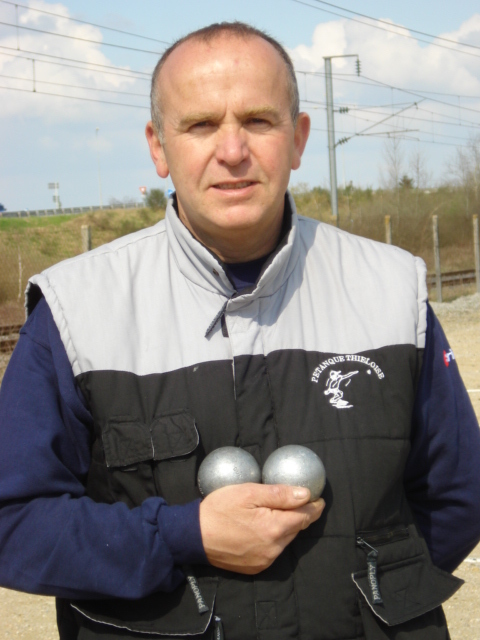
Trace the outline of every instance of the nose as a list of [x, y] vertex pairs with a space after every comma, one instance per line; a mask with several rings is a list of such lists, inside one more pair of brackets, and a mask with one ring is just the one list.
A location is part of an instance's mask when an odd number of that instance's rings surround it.
[[249, 153], [248, 146], [245, 134], [240, 127], [229, 127], [224, 130], [219, 130], [217, 134], [216, 155], [217, 161], [231, 166], [235, 166], [247, 159]]

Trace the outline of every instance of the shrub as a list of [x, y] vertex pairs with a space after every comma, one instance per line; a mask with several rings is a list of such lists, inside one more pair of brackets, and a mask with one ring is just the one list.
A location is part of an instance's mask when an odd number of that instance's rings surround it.
[[160, 189], [152, 189], [147, 192], [145, 201], [146, 205], [151, 209], [155, 211], [161, 209], [165, 209], [167, 203], [166, 198], [164, 192]]

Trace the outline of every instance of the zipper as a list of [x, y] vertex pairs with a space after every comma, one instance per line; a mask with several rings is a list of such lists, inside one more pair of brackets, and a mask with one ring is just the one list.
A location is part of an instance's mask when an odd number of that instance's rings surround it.
[[373, 532], [362, 531], [358, 532], [358, 537], [376, 546], [387, 544], [409, 538], [409, 530], [405, 527], [398, 527], [395, 529], [385, 529]]
[[372, 598], [372, 603], [378, 605], [383, 603], [379, 587], [377, 571], [377, 567], [378, 551], [364, 540], [361, 536], [357, 536], [356, 543], [367, 555], [367, 576]]

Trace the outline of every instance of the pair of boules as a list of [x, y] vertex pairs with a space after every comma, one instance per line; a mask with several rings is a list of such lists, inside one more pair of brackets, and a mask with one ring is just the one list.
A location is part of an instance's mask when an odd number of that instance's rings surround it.
[[229, 446], [220, 448], [213, 451], [204, 459], [200, 466], [197, 477], [199, 490], [204, 497], [213, 491], [225, 486], [249, 482], [269, 484], [284, 484], [292, 486], [300, 486], [308, 488], [311, 494], [311, 501], [318, 500], [325, 486], [326, 476], [324, 465], [318, 455], [309, 448], [299, 445], [287, 445], [274, 451], [266, 460], [262, 472], [255, 459], [250, 453], [238, 447]]

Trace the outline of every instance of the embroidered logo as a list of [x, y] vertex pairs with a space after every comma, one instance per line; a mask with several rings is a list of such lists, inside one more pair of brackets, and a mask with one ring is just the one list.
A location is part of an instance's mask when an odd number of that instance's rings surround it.
[[331, 370], [326, 385], [325, 395], [334, 395], [330, 398], [329, 402], [338, 409], [350, 408], [353, 406], [348, 401], [343, 399], [344, 394], [340, 387], [340, 386], [346, 379], [345, 387], [350, 384], [350, 378], [358, 373], [358, 370], [344, 375], [339, 371]]
[[448, 368], [451, 360], [455, 360], [455, 357], [453, 352], [451, 347], [447, 353], [444, 349], [443, 353], [443, 357], [446, 368], [447, 366]]
[[344, 397], [346, 389], [352, 381], [352, 377], [360, 373], [359, 369], [353, 371], [345, 372], [336, 366], [340, 363], [351, 362], [366, 366], [366, 374], [371, 375], [373, 371], [381, 381], [385, 375], [379, 366], [373, 361], [367, 357], [350, 354], [334, 356], [325, 360], [316, 367], [311, 378], [311, 382], [318, 384], [322, 373], [329, 368], [335, 366], [336, 368], [330, 370], [328, 377], [325, 383], [324, 396], [330, 396], [329, 403], [337, 409], [346, 409], [354, 407], [348, 399]]

